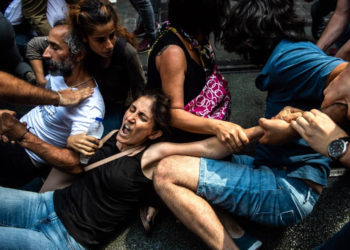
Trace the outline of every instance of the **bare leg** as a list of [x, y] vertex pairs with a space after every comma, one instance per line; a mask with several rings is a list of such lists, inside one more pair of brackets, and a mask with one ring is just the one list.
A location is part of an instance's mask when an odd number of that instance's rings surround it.
[[218, 207], [214, 207], [216, 214], [220, 220], [224, 227], [226, 231], [227, 231], [231, 238], [236, 239], [242, 237], [244, 233], [244, 231], [239, 225], [236, 221], [231, 214], [224, 210]]
[[197, 235], [212, 249], [238, 249], [216, 215], [213, 209], [206, 200], [195, 194], [197, 187], [199, 176], [199, 168], [200, 160], [199, 158], [184, 156], [172, 156], [161, 160], [156, 169], [153, 177], [155, 188], [160, 196], [169, 208], [179, 219], [184, 225]]

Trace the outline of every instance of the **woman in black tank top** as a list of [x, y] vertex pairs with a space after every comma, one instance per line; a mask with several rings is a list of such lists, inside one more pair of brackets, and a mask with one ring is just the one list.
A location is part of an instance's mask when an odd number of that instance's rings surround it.
[[[164, 96], [156, 93], [148, 93], [134, 101], [124, 115], [122, 126], [116, 136], [112, 136], [92, 158], [89, 163], [97, 161], [114, 154], [137, 146], [144, 145], [144, 149], [132, 155], [123, 156], [84, 173], [81, 178], [68, 187], [54, 192], [36, 193], [0, 187], [0, 222], [0, 249], [98, 249], [103, 247], [111, 241], [127, 223], [131, 217], [137, 214], [143, 201], [154, 194], [152, 180], [155, 163], [165, 157], [174, 154], [221, 158], [232, 152], [215, 137], [210, 138], [203, 141], [183, 144], [168, 143], [164, 142], [150, 145], [168, 131], [169, 111], [170, 100]], [[83, 166], [77, 166], [69, 170], [75, 173], [82, 171]], [[21, 136], [11, 132], [16, 139]], [[26, 140], [28, 134], [24, 134], [22, 140]]]
[[[177, 129], [173, 140], [180, 141], [193, 141], [211, 135], [215, 135], [220, 140], [239, 150], [243, 145], [248, 143], [248, 139], [239, 125], [226, 121], [229, 117], [230, 104], [228, 108], [220, 118], [213, 117], [209, 115], [204, 115], [204, 112], [197, 112], [193, 109], [189, 110], [188, 106], [191, 101], [202, 94], [211, 76], [215, 75], [216, 69], [215, 56], [209, 41], [209, 37], [212, 32], [218, 41], [230, 6], [230, 0], [170, 0], [168, 8], [169, 14], [170, 27], [162, 33], [151, 49], [148, 64], [148, 79], [147, 88], [154, 89], [160, 89], [171, 98], [171, 125]], [[213, 104], [214, 102], [206, 101], [204, 105], [200, 104], [202, 108], [206, 105], [213, 110], [219, 110], [221, 103]], [[230, 97], [228, 92], [228, 102], [230, 103]], [[214, 95], [214, 91], [209, 93]], [[214, 118], [209, 119], [205, 117]]]

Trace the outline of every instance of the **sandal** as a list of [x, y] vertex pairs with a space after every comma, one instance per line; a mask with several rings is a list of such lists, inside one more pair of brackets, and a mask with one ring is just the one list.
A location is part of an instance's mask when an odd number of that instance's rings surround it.
[[[154, 225], [154, 221], [158, 213], [158, 209], [150, 206], [144, 206], [140, 208], [140, 218], [143, 226], [146, 232], [148, 233], [150, 232], [153, 225]], [[148, 215], [152, 217], [151, 218], [150, 220], [147, 220], [147, 217]]]

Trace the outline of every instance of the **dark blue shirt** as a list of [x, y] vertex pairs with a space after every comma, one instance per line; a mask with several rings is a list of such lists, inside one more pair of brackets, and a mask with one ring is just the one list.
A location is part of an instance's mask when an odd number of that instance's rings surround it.
[[[277, 114], [284, 106], [291, 106], [305, 110], [309, 110], [313, 108], [319, 108], [323, 99], [323, 92], [327, 79], [329, 75], [335, 67], [344, 62], [342, 59], [332, 57], [327, 55], [313, 43], [309, 42], [293, 42], [282, 40], [276, 47], [262, 70], [256, 80], [256, 84], [257, 88], [263, 91], [268, 91], [266, 102], [266, 117], [270, 118]], [[278, 168], [287, 167], [288, 176], [298, 178], [307, 179], [322, 185], [327, 185], [327, 179], [330, 169], [330, 159], [313, 151], [303, 139], [299, 139], [285, 145], [276, 147], [263, 145], [258, 145], [255, 156], [255, 164]]]

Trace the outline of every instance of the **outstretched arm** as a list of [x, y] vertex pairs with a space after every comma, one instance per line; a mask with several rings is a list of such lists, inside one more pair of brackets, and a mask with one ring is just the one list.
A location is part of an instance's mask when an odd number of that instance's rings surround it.
[[34, 86], [26, 82], [7, 73], [0, 71], [0, 99], [7, 102], [19, 104], [38, 105], [59, 105], [64, 106], [75, 105], [79, 103], [92, 95], [94, 89], [88, 88], [80, 89], [78, 90], [66, 89], [56, 92]]
[[[171, 143], [167, 142], [154, 144], [144, 153], [142, 160], [142, 166], [146, 166], [151, 163], [159, 160], [167, 156], [172, 155], [182, 155], [211, 158], [218, 159], [222, 158], [234, 152], [234, 148], [229, 148], [226, 144], [222, 142], [216, 137], [212, 137], [207, 139], [195, 142], [183, 143]], [[243, 129], [250, 141], [255, 141], [262, 136], [263, 130], [258, 126], [247, 129]]]
[[59, 148], [50, 144], [45, 142], [32, 133], [27, 129], [26, 125], [17, 120], [14, 116], [6, 112], [1, 114], [0, 119], [0, 134], [6, 136], [10, 140], [16, 141], [21, 146], [28, 149], [33, 152], [39, 156], [49, 164], [58, 168], [66, 172], [77, 174], [82, 172], [79, 161], [79, 154], [70, 149], [64, 148]]

